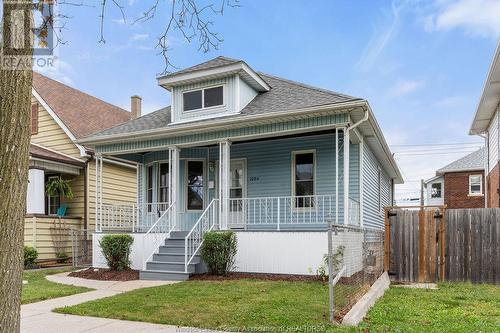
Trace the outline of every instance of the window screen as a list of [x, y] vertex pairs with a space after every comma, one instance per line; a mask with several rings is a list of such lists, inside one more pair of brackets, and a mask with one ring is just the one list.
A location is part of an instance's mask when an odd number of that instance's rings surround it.
[[209, 88], [204, 90], [204, 107], [206, 108], [214, 106], [222, 105], [223, 103], [223, 88], [224, 87], [220, 86], [219, 87]]
[[198, 90], [194, 91], [188, 92], [183, 93], [183, 107], [184, 111], [188, 111], [192, 110], [201, 109], [202, 107], [202, 90]]

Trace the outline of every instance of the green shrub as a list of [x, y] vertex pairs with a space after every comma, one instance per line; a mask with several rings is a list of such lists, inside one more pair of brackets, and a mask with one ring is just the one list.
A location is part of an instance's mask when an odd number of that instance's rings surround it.
[[107, 235], [102, 238], [99, 242], [101, 249], [110, 269], [119, 271], [127, 269], [130, 267], [130, 262], [129, 257], [131, 250], [131, 246], [133, 243], [133, 237], [129, 235], [123, 234], [125, 235]]
[[57, 262], [60, 263], [64, 263], [69, 259], [69, 255], [67, 253], [63, 252], [57, 252], [56, 254]]
[[27, 268], [33, 268], [38, 257], [38, 253], [36, 249], [30, 246], [24, 246], [24, 267]]
[[237, 242], [236, 235], [230, 231], [225, 232], [209, 232], [204, 235], [204, 241], [201, 250], [201, 256], [203, 260], [207, 265], [210, 272], [217, 275], [226, 275], [233, 268], [235, 261], [235, 257], [237, 250]]

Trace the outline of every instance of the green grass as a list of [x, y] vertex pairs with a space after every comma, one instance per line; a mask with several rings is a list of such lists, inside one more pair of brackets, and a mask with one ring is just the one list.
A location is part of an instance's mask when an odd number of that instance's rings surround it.
[[361, 327], [377, 332], [393, 332], [397, 330], [404, 332], [500, 332], [500, 286], [463, 283], [439, 283], [439, 290], [426, 290], [391, 287], [381, 300], [370, 310]]
[[23, 273], [23, 279], [29, 282], [22, 285], [22, 295], [21, 300], [22, 304], [32, 303], [58, 297], [67, 296], [93, 290], [88, 288], [61, 284], [51, 282], [46, 279], [46, 275], [55, 274], [68, 271], [68, 269], [52, 269], [48, 270], [41, 270], [27, 271]]
[[498, 332], [500, 313], [500, 287], [496, 286], [463, 284], [441, 284], [439, 290], [391, 288], [369, 313], [365, 322], [357, 329], [328, 324], [328, 289], [326, 285], [316, 282], [291, 282], [248, 280], [237, 281], [191, 281], [165, 286], [142, 289], [70, 307], [56, 309], [56, 312], [71, 314], [92, 316], [184, 326], [233, 330], [249, 330], [266, 327], [283, 328], [299, 328], [322, 331], [349, 332], [431, 332]]

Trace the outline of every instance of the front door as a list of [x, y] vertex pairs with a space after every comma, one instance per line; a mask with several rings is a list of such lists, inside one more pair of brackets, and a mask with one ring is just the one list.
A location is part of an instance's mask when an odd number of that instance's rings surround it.
[[245, 214], [246, 202], [242, 199], [246, 197], [246, 159], [233, 159], [230, 164], [230, 172], [231, 176], [230, 187], [229, 216], [228, 224], [229, 228], [240, 229], [245, 228]]

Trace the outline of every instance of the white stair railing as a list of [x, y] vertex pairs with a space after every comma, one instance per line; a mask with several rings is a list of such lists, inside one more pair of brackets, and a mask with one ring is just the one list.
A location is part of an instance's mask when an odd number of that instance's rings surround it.
[[161, 244], [169, 237], [171, 232], [175, 229], [176, 224], [175, 221], [175, 217], [172, 210], [175, 203], [170, 204], [153, 225], [149, 229], [143, 236], [143, 268], [145, 271], [147, 262], [150, 260], [157, 251]]
[[218, 220], [218, 211], [219, 199], [213, 199], [204, 211], [185, 238], [185, 272], [188, 273], [188, 267], [191, 262], [203, 243], [203, 238], [206, 233], [214, 229], [217, 224]]

